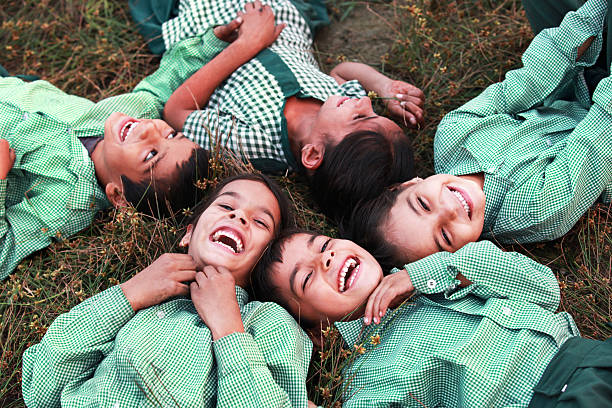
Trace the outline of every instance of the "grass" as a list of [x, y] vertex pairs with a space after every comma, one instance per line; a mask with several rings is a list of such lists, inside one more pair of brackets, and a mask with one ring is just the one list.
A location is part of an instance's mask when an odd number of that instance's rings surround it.
[[[519, 65], [521, 55], [532, 35], [518, 0], [441, 2], [433, 0], [415, 0], [369, 3], [332, 1], [330, 7], [336, 23], [348, 28], [354, 25], [381, 26], [388, 38], [389, 52], [369, 62], [389, 75], [409, 81], [421, 87], [427, 96], [425, 126], [409, 133], [414, 140], [418, 174], [427, 175], [433, 172], [432, 145], [435, 128], [444, 114], [478, 94], [486, 85], [502, 79], [505, 72]], [[159, 222], [128, 211], [110, 211], [100, 216], [91, 228], [26, 259], [8, 279], [0, 283], [0, 407], [21, 407], [21, 354], [29, 345], [38, 342], [54, 318], [90, 296], [133, 275], [162, 253], [174, 249], [182, 233], [174, 221]], [[155, 69], [158, 59], [150, 55], [131, 23], [126, 2], [117, 0], [6, 0], [0, 10], [0, 49], [3, 55], [2, 65], [12, 73], [36, 75], [53, 83], [63, 90], [96, 100], [131, 90], [142, 77]], [[590, 210], [564, 238], [549, 243], [507, 247], [527, 254], [555, 270], [562, 288], [562, 309], [572, 314], [584, 336], [599, 339], [612, 336], [611, 288], [612, 226], [611, 208], [599, 205]], [[339, 377], [346, 353], [332, 331], [325, 331], [324, 359], [313, 365], [309, 386], [312, 400], [333, 407], [346, 380]], [[279, 178], [296, 205], [302, 225], [334, 233], [334, 228], [313, 206], [304, 182], [297, 175]], [[318, 54], [321, 65], [328, 71], [337, 61], [356, 57], [345, 48], [329, 49]], [[369, 10], [366, 19], [352, 21], [353, 13], [360, 8]]]

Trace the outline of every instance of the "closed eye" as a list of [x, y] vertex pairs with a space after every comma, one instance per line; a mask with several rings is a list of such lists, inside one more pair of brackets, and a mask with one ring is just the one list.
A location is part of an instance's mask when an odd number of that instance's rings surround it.
[[302, 291], [304, 291], [307, 283], [311, 277], [313, 273], [312, 271], [306, 275], [302, 285]]
[[452, 246], [451, 242], [449, 238], [444, 230], [441, 230], [442, 235], [445, 241], [448, 245], [452, 247]]
[[323, 253], [326, 249], [328, 245], [331, 240], [331, 238], [327, 239], [329, 240], [326, 240], [321, 249], [321, 253]]
[[253, 221], [259, 225], [263, 226], [264, 228], [269, 229], [267, 224], [263, 221], [258, 219], [256, 219]]
[[430, 211], [430, 209], [424, 201], [419, 197], [417, 199], [422, 208], [426, 211]]
[[233, 207], [229, 206], [231, 205], [223, 204], [219, 204], [219, 208], [220, 207], [228, 211], [233, 211]]

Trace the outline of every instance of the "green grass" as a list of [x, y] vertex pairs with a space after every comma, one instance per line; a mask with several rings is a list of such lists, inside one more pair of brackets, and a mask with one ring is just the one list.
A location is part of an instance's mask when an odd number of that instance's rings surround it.
[[[414, 140], [418, 173], [423, 176], [433, 173], [432, 145], [435, 128], [443, 115], [478, 94], [486, 85], [501, 79], [506, 71], [519, 65], [521, 55], [532, 35], [518, 0], [446, 2], [431, 0], [377, 2], [368, 20], [352, 21], [353, 12], [367, 3], [334, 1], [329, 4], [338, 25], [364, 24], [380, 25], [387, 33], [392, 45], [390, 52], [371, 63], [391, 76], [407, 80], [421, 87], [427, 96], [425, 125], [421, 129], [407, 132]], [[28, 346], [39, 341], [53, 319], [86, 298], [133, 275], [162, 253], [175, 248], [182, 233], [172, 221], [160, 222], [128, 212], [111, 211], [102, 215], [89, 230], [38, 253], [22, 262], [17, 271], [0, 285], [0, 407], [21, 407], [21, 355]], [[95, 100], [131, 90], [142, 77], [155, 69], [158, 59], [150, 55], [131, 23], [126, 2], [117, 0], [5, 0], [0, 11], [0, 47], [3, 57], [1, 64], [12, 73], [38, 75], [66, 91]], [[562, 288], [562, 308], [573, 315], [582, 333], [587, 337], [602, 339], [612, 335], [611, 289], [612, 215], [609, 207], [599, 206], [589, 211], [565, 238], [549, 243], [509, 248], [528, 254], [555, 270]], [[333, 406], [345, 380], [338, 376], [346, 354], [332, 332], [326, 332], [324, 354], [315, 356], [310, 383], [311, 399]], [[290, 176], [280, 178], [297, 207], [301, 225], [334, 233], [334, 228], [315, 208], [302, 178]], [[318, 56], [322, 66], [329, 71], [336, 61], [356, 57], [343, 49], [334, 49]]]

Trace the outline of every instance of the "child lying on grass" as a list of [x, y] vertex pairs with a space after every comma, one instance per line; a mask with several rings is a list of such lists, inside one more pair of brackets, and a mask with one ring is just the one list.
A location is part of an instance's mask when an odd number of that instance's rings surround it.
[[264, 171], [301, 170], [311, 179], [315, 198], [329, 216], [345, 216], [359, 199], [376, 196], [387, 185], [413, 176], [410, 141], [395, 122], [374, 112], [366, 90], [375, 91], [384, 101], [392, 114], [414, 126], [422, 121], [424, 96], [421, 90], [406, 82], [394, 80], [363, 64], [349, 62], [340, 64], [328, 75], [321, 72], [312, 54], [313, 36], [306, 17], [298, 10], [300, 1], [274, 0], [265, 5], [257, 1], [253, 3], [217, 0], [205, 2], [180, 1], [178, 16], [163, 24], [162, 31], [167, 48], [158, 70], [135, 89], [147, 89], [166, 101], [164, 117], [176, 129], [182, 129], [187, 136], [207, 149], [217, 141]]
[[131, 204], [141, 211], [159, 215], [195, 204], [198, 192], [195, 181], [208, 175], [208, 153], [160, 120], [161, 102], [147, 92], [135, 92], [105, 99], [97, 103], [63, 92], [46, 81], [24, 82], [20, 78], [0, 78], [0, 279], [4, 279], [20, 261], [32, 253], [48, 246], [54, 240], [68, 237], [89, 226], [97, 213], [111, 205], [117, 207]]
[[590, 0], [576, 12], [568, 13], [560, 27], [544, 30], [535, 38], [523, 56], [524, 68], [508, 72], [504, 81], [490, 86], [481, 95], [444, 117], [437, 131], [434, 148], [436, 175], [423, 179], [416, 178], [390, 189], [378, 198], [356, 210], [348, 227], [348, 234], [374, 254], [386, 266], [419, 259], [438, 251], [456, 251], [467, 243], [483, 238], [505, 243], [547, 241], [563, 236], [600, 196], [605, 203], [610, 201], [612, 189], [612, 77], [606, 78], [599, 83], [591, 99], [582, 75], [583, 68], [594, 63], [601, 47], [601, 33], [607, 10], [607, 0]]
[[[566, 406], [599, 407], [612, 406], [612, 340], [602, 342], [580, 338], [573, 319], [565, 312], [555, 313], [559, 305], [560, 293], [556, 278], [550, 269], [518, 253], [504, 252], [488, 241], [470, 243], [454, 253], [440, 252], [395, 270], [384, 279], [381, 267], [369, 253], [351, 241], [336, 239], [307, 232], [296, 232], [281, 236], [262, 258], [253, 276], [255, 294], [263, 299], [277, 302], [291, 312], [306, 330], [319, 331], [321, 326], [334, 323], [353, 354], [365, 351], [344, 371], [344, 407], [527, 407], [556, 406], [557, 399]], [[392, 302], [398, 303], [412, 296], [410, 300], [381, 320]], [[363, 327], [373, 321], [381, 325]], [[352, 321], [339, 321], [348, 315]]]
[[23, 395], [27, 407], [134, 407], [138, 406], [215, 407], [307, 407], [306, 376], [312, 345], [295, 321], [280, 306], [270, 303], [248, 302], [247, 288], [251, 271], [272, 239], [292, 221], [287, 199], [276, 184], [264, 176], [248, 174], [224, 180], [207, 200], [194, 211], [193, 219], [180, 243], [188, 247], [188, 254], [166, 254], [126, 282], [108, 289], [80, 304], [54, 321], [40, 343], [28, 348], [23, 355]]

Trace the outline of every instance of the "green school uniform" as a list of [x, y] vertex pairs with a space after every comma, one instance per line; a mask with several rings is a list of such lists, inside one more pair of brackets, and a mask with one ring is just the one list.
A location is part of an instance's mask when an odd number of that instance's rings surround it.
[[307, 407], [306, 377], [313, 344], [284, 309], [273, 303], [248, 302], [248, 294], [237, 286], [236, 293], [246, 333], [231, 334], [213, 342], [210, 331], [202, 321], [190, 299], [178, 298], [134, 313], [120, 286], [114, 286], [87, 300], [56, 319], [40, 342], [26, 350], [23, 356], [23, 396], [28, 407], [118, 407], [122, 408], [137, 407]]
[[[565, 341], [579, 334], [570, 314], [555, 313], [560, 301], [560, 291], [555, 277], [550, 269], [518, 253], [504, 252], [488, 241], [479, 241], [465, 246], [454, 253], [440, 252], [405, 266], [419, 295], [387, 315], [380, 325], [369, 326], [363, 331], [362, 320], [336, 323], [342, 336], [353, 350], [353, 344], [363, 344], [367, 351], [358, 357], [344, 375], [351, 379], [342, 406], [346, 408], [361, 407], [526, 407], [532, 398], [533, 390], [550, 361]], [[459, 272], [473, 283], [461, 289], [456, 279]], [[372, 336], [380, 335], [380, 345], [373, 345]], [[394, 268], [394, 273], [405, 273]]]
[[[607, 0], [590, 0], [577, 11], [568, 13], [560, 27], [544, 30], [537, 35], [523, 56], [523, 68], [508, 72], [504, 81], [491, 85], [480, 95], [444, 117], [439, 126], [434, 143], [435, 172], [458, 175], [485, 173], [484, 189], [486, 200], [483, 238], [505, 243], [542, 241], [554, 239], [564, 235], [599, 197], [610, 202], [612, 188], [612, 78], [608, 77], [600, 82], [591, 99], [582, 72], [596, 61], [602, 44], [601, 34], [607, 11]], [[580, 60], [576, 61], [578, 47], [593, 35], [596, 39]]]
[[54, 239], [68, 237], [89, 226], [98, 211], [109, 206], [104, 192], [98, 184], [93, 163], [79, 137], [103, 136], [105, 121], [112, 112], [119, 111], [138, 118], [158, 118], [162, 105], [150, 93], [134, 93], [112, 97], [96, 103], [83, 98], [67, 94], [45, 81], [25, 82], [16, 78], [0, 78], [0, 137], [7, 140], [16, 153], [16, 160], [6, 179], [0, 181], [0, 279], [4, 279], [22, 259], [30, 254], [51, 244]]
[[[330, 95], [343, 95], [351, 97], [366, 97], [365, 89], [356, 81], [348, 81], [340, 85], [330, 76], [321, 72], [312, 52], [313, 37], [307, 20], [293, 2], [288, 0], [274, 0], [268, 2], [275, 14], [276, 23], [287, 23], [286, 27], [274, 44], [234, 71], [212, 94], [207, 104], [189, 115], [184, 124], [183, 134], [209, 151], [219, 144], [228, 148], [241, 158], [250, 160], [255, 167], [263, 171], [281, 171], [299, 168], [290, 148], [286, 121], [283, 114], [285, 103], [288, 97], [313, 98], [324, 102]], [[164, 87], [164, 80], [179, 85], [221, 51], [227, 44], [217, 39], [212, 32], [212, 27], [230, 22], [236, 17], [239, 10], [243, 10], [247, 0], [238, 1], [198, 2], [184, 0], [179, 3], [179, 15], [163, 24], [162, 31], [167, 50], [158, 70], [135, 89], [156, 92]], [[166, 101], [169, 96], [168, 90], [159, 96]], [[160, 75], [162, 80], [156, 80], [155, 75]]]

